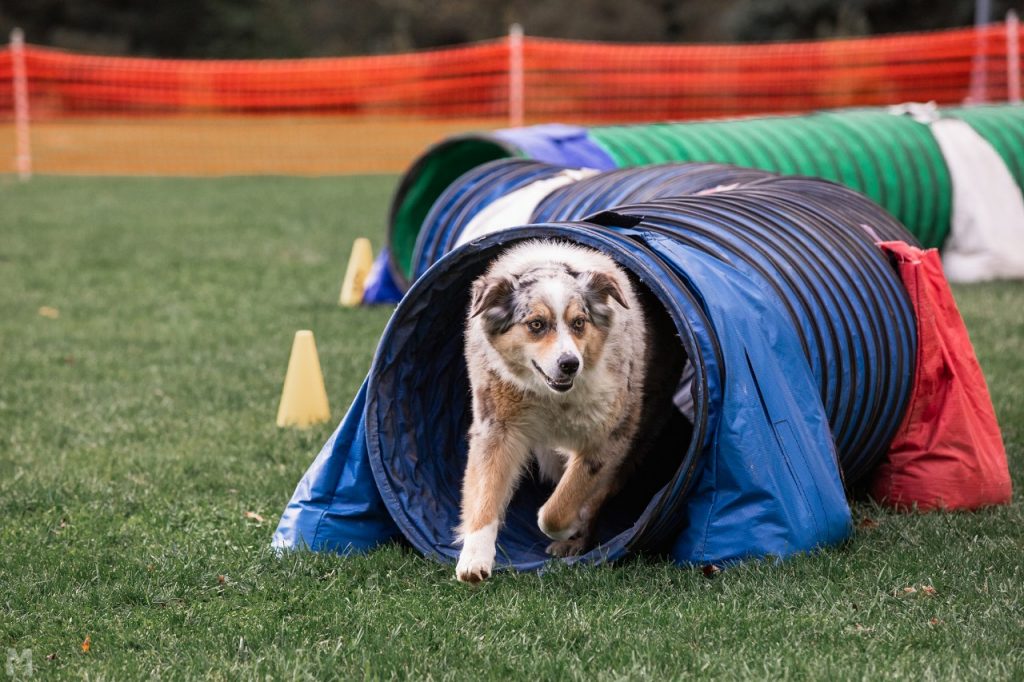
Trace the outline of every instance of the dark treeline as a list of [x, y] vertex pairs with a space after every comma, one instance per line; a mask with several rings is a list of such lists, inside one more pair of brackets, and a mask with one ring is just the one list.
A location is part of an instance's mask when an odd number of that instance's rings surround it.
[[[158, 3], [133, 0], [0, 0], [0, 29], [5, 37], [14, 25], [24, 28], [28, 42], [96, 53], [205, 58], [288, 57], [384, 53], [457, 44], [504, 35], [511, 23], [520, 22], [530, 36], [634, 42], [738, 42], [820, 38], [934, 29], [968, 25], [973, 23], [975, 0], [682, 0], [468, 0], [305, 0], [170, 0]], [[1021, 5], [1021, 0], [992, 0], [992, 20], [1001, 19], [1009, 7]]]

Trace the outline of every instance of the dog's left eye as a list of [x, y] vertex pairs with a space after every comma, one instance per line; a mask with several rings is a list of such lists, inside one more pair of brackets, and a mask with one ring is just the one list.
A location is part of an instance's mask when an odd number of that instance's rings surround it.
[[546, 325], [544, 321], [537, 319], [528, 322], [527, 324], [529, 329], [533, 332], [538, 333], [544, 330]]
[[581, 330], [585, 327], [586, 319], [582, 317], [579, 317], [573, 320], [572, 325], [573, 329], [577, 330]]

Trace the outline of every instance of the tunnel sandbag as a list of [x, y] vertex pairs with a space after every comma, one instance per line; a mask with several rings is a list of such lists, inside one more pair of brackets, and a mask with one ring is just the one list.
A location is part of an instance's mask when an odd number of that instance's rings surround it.
[[455, 181], [467, 171], [495, 159], [523, 157], [567, 167], [578, 166], [606, 170], [616, 166], [603, 150], [591, 141], [586, 128], [557, 124], [456, 136], [439, 142], [417, 158], [402, 177], [391, 204], [387, 239], [390, 252], [391, 276], [403, 289], [408, 287], [413, 267], [413, 253], [420, 228], [438, 197]]
[[[950, 232], [943, 249], [942, 262], [946, 277], [955, 282], [973, 282], [997, 279], [1024, 279], [1024, 194], [1008, 159], [1019, 159], [1021, 150], [1017, 149], [1013, 126], [989, 127], [992, 121], [987, 116], [976, 121], [976, 126], [954, 116], [947, 116], [930, 122], [931, 131], [941, 148], [952, 179], [952, 215]], [[988, 139], [978, 131], [983, 129], [990, 135]], [[977, 117], [973, 111], [969, 111], [971, 118]], [[1000, 110], [996, 116], [1004, 117]]]
[[1018, 187], [1024, 189], [1024, 106], [976, 106], [943, 110], [943, 116], [964, 121], [969, 125], [996, 150], [1013, 176]]

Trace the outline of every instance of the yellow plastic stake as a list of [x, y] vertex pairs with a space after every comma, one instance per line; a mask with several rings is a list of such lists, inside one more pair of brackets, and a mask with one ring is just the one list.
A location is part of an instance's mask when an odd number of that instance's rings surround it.
[[346, 307], [353, 307], [361, 304], [364, 292], [365, 283], [373, 263], [372, 247], [369, 239], [361, 237], [354, 241], [352, 250], [343, 282], [339, 298], [339, 305]]
[[308, 330], [299, 330], [295, 335], [285, 379], [277, 417], [277, 426], [282, 427], [305, 427], [330, 420], [328, 400], [313, 333]]

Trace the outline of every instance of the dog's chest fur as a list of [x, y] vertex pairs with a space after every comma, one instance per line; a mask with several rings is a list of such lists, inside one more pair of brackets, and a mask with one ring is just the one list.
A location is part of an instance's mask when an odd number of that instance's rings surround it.
[[487, 372], [486, 379], [474, 388], [475, 411], [482, 425], [504, 431], [515, 430], [534, 444], [577, 451], [588, 449], [591, 444], [606, 439], [619, 423], [628, 418], [629, 389], [633, 386], [627, 374], [616, 376], [606, 372], [602, 377], [588, 377], [578, 385], [571, 395], [550, 397], [523, 390], [502, 379], [495, 372]]

